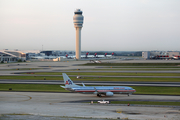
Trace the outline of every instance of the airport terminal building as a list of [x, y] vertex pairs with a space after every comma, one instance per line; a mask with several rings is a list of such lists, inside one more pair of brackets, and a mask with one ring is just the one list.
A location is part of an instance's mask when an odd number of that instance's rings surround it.
[[25, 61], [26, 59], [26, 54], [20, 51], [16, 51], [6, 50], [0, 50], [0, 62], [8, 63], [11, 62], [17, 62], [18, 60]]
[[167, 60], [173, 59], [177, 59], [175, 60], [180, 59], [180, 52], [178, 51], [145, 51], [143, 52], [142, 53], [142, 58], [147, 59], [167, 59], [165, 60], [169, 59]]

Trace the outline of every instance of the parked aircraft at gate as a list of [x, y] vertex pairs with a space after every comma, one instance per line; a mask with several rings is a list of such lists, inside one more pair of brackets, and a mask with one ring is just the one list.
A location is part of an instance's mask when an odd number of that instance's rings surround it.
[[74, 84], [72, 80], [65, 74], [67, 73], [62, 73], [64, 81], [65, 86], [60, 86], [63, 88], [72, 92], [82, 93], [93, 94], [98, 95], [96, 96], [101, 97], [101, 95], [109, 96], [113, 96], [115, 94], [128, 94], [128, 96], [133, 93], [137, 91], [136, 90], [130, 87], [122, 86], [86, 86], [82, 83], [83, 86], [81, 86]]

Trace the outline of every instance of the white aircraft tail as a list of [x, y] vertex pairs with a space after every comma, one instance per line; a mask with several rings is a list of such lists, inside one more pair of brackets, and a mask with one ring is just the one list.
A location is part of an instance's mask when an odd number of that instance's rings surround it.
[[62, 73], [64, 81], [65, 87], [63, 86], [60, 87], [66, 88], [77, 87], [79, 85], [74, 84], [72, 80], [68, 77], [66, 73]]

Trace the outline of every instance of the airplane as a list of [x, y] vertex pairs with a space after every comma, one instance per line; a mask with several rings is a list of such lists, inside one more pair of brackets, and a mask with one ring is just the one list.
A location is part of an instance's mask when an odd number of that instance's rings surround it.
[[93, 55], [89, 55], [89, 53], [88, 51], [85, 55], [81, 55], [82, 58], [102, 58], [107, 57], [105, 58], [114, 56], [114, 51], [111, 55], [107, 55], [107, 53], [106, 53], [103, 55], [99, 55], [96, 53]]
[[180, 56], [176, 56], [178, 55], [174, 56], [173, 55], [173, 59], [178, 60], [180, 57]]
[[113, 96], [115, 94], [128, 94], [128, 96], [133, 93], [137, 91], [136, 90], [130, 87], [122, 86], [86, 86], [82, 83], [83, 86], [81, 86], [74, 84], [72, 80], [68, 77], [66, 73], [62, 73], [64, 81], [65, 86], [59, 86], [69, 91], [78, 93], [93, 94], [97, 95], [99, 97], [103, 96], [101, 95], [109, 96]]
[[97, 63], [101, 63], [101, 61], [99, 60], [90, 60], [90, 62]]

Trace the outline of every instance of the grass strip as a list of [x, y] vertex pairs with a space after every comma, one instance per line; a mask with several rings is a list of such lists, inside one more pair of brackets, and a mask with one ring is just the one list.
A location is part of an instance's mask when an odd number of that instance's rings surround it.
[[[132, 72], [133, 73], [124, 72], [126, 73], [122, 72], [84, 72], [78, 71], [80, 72], [66, 72], [67, 75], [89, 75], [104, 76], [180, 76], [180, 74], [178, 73], [148, 73]], [[35, 72], [33, 73], [24, 73], [22, 74], [27, 74], [42, 75], [62, 75], [63, 72]]]
[[[157, 69], [153, 68], [154, 69], [151, 68], [135, 68], [127, 69], [129, 68], [125, 69], [122, 69], [118, 68], [120, 69], [115, 68], [117, 69], [112, 68], [106, 69], [108, 68], [104, 69], [82, 69], [78, 71], [179, 71], [180, 71], [180, 68], [172, 68], [164, 69], [160, 68], [162, 69], [158, 68]], [[78, 70], [66, 70], [69, 71], [76, 71]]]
[[0, 69], [0, 71], [8, 71], [21, 70], [39, 70], [44, 68], [17, 68], [15, 69]]
[[156, 68], [154, 69], [159, 68], [180, 68], [180, 66], [107, 66], [103, 67], [99, 67], [102, 68]]
[[[0, 84], [0, 91], [32, 91], [47, 92], [69, 92], [63, 88], [60, 87], [60, 85], [56, 85], [40, 84]], [[12, 90], [9, 90], [9, 88], [12, 88]]]
[[33, 75], [35, 76], [0, 76], [0, 79], [6, 79], [19, 80], [45, 80], [43, 79], [50, 80], [63, 80], [63, 77], [61, 76], [37, 76]]
[[130, 104], [132, 107], [134, 103], [135, 104], [146, 105], [169, 105], [176, 106], [180, 106], [180, 102], [162, 102], [148, 101], [111, 101], [111, 104]]
[[[65, 90], [58, 85], [54, 85], [40, 84], [0, 84], [0, 91], [39, 91], [43, 92], [41, 91], [48, 92], [69, 92]], [[168, 95], [180, 95], [180, 87], [155, 87], [147, 86], [149, 87], [137, 86], [130, 86], [137, 90], [136, 91], [135, 95], [136, 94], [151, 94]], [[9, 90], [9, 88], [12, 88], [12, 90]]]
[[83, 66], [179, 66], [180, 64], [180, 63], [87, 63], [85, 64], [81, 65]]
[[133, 78], [129, 77], [83, 77], [80, 79], [75, 78], [77, 77], [69, 77], [73, 80], [84, 81], [117, 81], [121, 82], [119, 81], [124, 82], [180, 82], [180, 78], [145, 78], [141, 77], [143, 78], [139, 77], [141, 78], [131, 77]]
[[180, 95], [180, 87], [164, 87], [150, 86], [131, 86], [132, 88], [136, 90], [135, 94], [153, 94], [168, 95]]
[[[77, 77], [71, 77], [70, 75], [70, 77], [74, 82], [77, 81], [83, 81], [81, 82], [86, 81], [116, 81], [131, 82], [180, 82], [180, 78], [144, 78], [142, 77], [138, 78], [134, 77], [130, 78], [132, 77], [97, 77], [99, 76], [95, 77], [83, 77], [80, 79], [75, 78]], [[63, 77], [61, 76], [0, 76], [0, 79], [5, 79], [20, 80], [45, 80], [43, 79], [48, 80], [63, 80]]]

